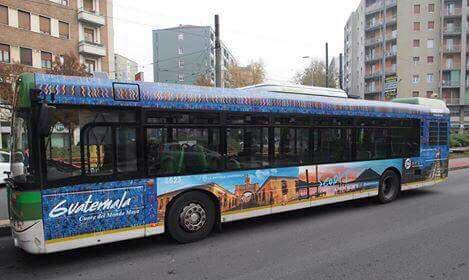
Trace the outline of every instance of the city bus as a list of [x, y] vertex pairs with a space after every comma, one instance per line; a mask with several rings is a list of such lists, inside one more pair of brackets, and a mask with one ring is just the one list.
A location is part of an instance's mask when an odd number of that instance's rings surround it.
[[402, 191], [434, 185], [446, 180], [448, 173], [449, 111], [443, 101], [417, 98], [403, 99], [386, 102], [353, 99], [342, 90], [282, 85], [263, 85], [240, 89], [213, 88], [174, 84], [135, 82], [120, 82], [102, 78], [56, 76], [44, 74], [23, 74], [18, 82], [18, 92], [14, 102], [12, 126], [11, 172], [8, 179], [9, 216], [15, 246], [35, 255], [166, 233], [179, 243], [197, 241], [220, 229], [223, 223], [298, 209], [370, 197], [382, 203], [393, 202]]

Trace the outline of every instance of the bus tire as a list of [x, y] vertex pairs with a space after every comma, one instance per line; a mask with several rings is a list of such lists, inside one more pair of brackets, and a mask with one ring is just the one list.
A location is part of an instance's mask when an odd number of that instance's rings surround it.
[[378, 201], [383, 204], [389, 203], [395, 200], [396, 200], [397, 197], [400, 191], [400, 180], [398, 174], [395, 172], [391, 170], [386, 170], [382, 175], [380, 179], [380, 182], [378, 196]]
[[189, 192], [183, 194], [174, 201], [169, 209], [166, 221], [166, 227], [169, 234], [173, 239], [180, 243], [188, 243], [197, 241], [206, 238], [214, 228], [216, 215], [214, 202], [206, 195], [200, 192]]

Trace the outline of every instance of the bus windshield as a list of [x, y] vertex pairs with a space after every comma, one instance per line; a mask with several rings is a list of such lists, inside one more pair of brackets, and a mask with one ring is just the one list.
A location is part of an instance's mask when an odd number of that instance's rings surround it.
[[12, 131], [11, 164], [11, 172], [12, 178], [21, 178], [26, 179], [29, 174], [30, 155], [29, 144], [29, 113], [23, 110], [19, 110], [14, 112], [12, 127], [11, 125]]

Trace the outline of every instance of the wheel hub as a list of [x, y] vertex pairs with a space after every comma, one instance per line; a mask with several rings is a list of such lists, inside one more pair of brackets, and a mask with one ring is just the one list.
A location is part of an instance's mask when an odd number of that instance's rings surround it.
[[206, 212], [203, 207], [199, 204], [195, 203], [191, 203], [184, 207], [179, 217], [179, 222], [182, 228], [186, 231], [191, 232], [195, 232], [201, 229], [205, 225], [207, 218]]

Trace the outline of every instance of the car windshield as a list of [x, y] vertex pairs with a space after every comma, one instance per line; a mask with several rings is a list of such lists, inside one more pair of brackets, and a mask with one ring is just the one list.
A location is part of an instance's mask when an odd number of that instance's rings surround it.
[[26, 177], [29, 173], [30, 154], [29, 145], [29, 114], [25, 111], [16, 111], [13, 116], [12, 131], [11, 164], [11, 174], [13, 178], [22, 176]]

